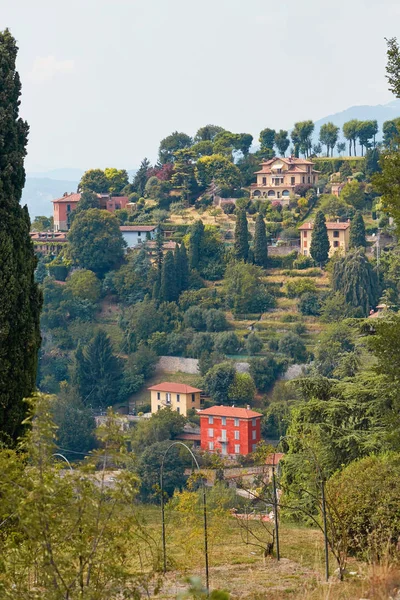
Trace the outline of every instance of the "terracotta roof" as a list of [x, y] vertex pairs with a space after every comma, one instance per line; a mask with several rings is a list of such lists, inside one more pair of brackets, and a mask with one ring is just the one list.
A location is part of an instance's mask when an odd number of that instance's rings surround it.
[[292, 157], [275, 157], [262, 162], [262, 164], [268, 164], [268, 165], [272, 164], [278, 160], [290, 165], [297, 164], [302, 164], [311, 165], [316, 164], [312, 161], [308, 161], [310, 160], [300, 158]]
[[[81, 197], [81, 193], [71, 193], [56, 199], [52, 200], [53, 203], [70, 203], [79, 202]], [[110, 196], [107, 194], [95, 194], [101, 200], [105, 200], [109, 202], [112, 201], [127, 201], [128, 203], [129, 197], [127, 196]]]
[[72, 193], [64, 196], [60, 198], [52, 200], [53, 203], [70, 203], [79, 202], [79, 201], [81, 197], [81, 193]]
[[202, 390], [185, 384], [170, 382], [164, 382], [150, 387], [149, 386], [148, 390], [159, 391], [171, 392], [176, 393], [190, 393], [201, 392]]
[[158, 227], [155, 225], [134, 225], [130, 226], [120, 226], [121, 233], [122, 232], [149, 232], [153, 231]]
[[182, 433], [178, 435], [177, 434], [176, 439], [181, 440], [196, 441], [200, 441], [201, 437], [199, 433]]
[[47, 242], [48, 241], [57, 241], [66, 242], [67, 237], [65, 232], [30, 232], [30, 236], [32, 240], [39, 241]]
[[[326, 222], [326, 226], [328, 230], [346, 230], [349, 226], [350, 228], [350, 223], [348, 222]], [[315, 224], [311, 223], [306, 223], [304, 224], [297, 229], [301, 230], [312, 230]]]
[[[167, 250], [169, 249], [174, 250], [177, 244], [177, 242], [172, 240], [168, 240], [168, 241], [163, 242], [162, 248]], [[144, 244], [147, 248], [151, 249], [156, 248], [156, 241], [154, 240], [148, 240], [142, 243], [143, 246]]]
[[262, 414], [254, 411], [250, 409], [218, 405], [220, 406], [214, 406], [201, 411], [199, 412], [200, 416], [206, 415], [215, 416], [231, 417], [234, 418], [251, 419], [257, 417], [262, 417]]

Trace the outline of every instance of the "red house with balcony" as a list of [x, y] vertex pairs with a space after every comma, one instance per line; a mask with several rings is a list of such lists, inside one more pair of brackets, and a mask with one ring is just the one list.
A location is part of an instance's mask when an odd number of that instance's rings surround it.
[[249, 406], [246, 408], [240, 408], [225, 406], [215, 406], [200, 411], [200, 423], [201, 449], [205, 451], [214, 452], [218, 452], [225, 456], [230, 455], [246, 455], [254, 451], [261, 438], [261, 420], [262, 414], [251, 410]]

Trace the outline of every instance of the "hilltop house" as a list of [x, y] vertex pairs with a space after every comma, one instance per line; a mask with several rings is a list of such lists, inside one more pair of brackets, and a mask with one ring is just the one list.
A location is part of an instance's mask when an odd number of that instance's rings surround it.
[[261, 420], [262, 414], [251, 410], [249, 406], [246, 408], [240, 408], [225, 406], [214, 406], [200, 411], [200, 423], [201, 449], [210, 452], [219, 452], [223, 455], [246, 455], [255, 450], [257, 444], [261, 438]]
[[158, 225], [130, 225], [126, 226], [121, 226], [120, 228], [123, 237], [127, 244], [127, 248], [135, 248], [139, 246], [143, 243], [149, 240], [153, 240], [155, 236], [159, 229]]
[[282, 204], [288, 204], [290, 195], [294, 193], [296, 186], [301, 185], [313, 185], [317, 183], [319, 172], [314, 169], [314, 164], [311, 160], [292, 157], [277, 157], [262, 162], [261, 170], [255, 173], [258, 181], [250, 186], [250, 195], [252, 199], [267, 198], [272, 201], [276, 201]]
[[[75, 209], [81, 197], [81, 193], [65, 193], [61, 198], [53, 200], [54, 231], [68, 231], [70, 227], [70, 215]], [[96, 194], [100, 202], [100, 208], [108, 211], [112, 213], [116, 210], [127, 208], [126, 207], [129, 202], [129, 198], [126, 196], [111, 196], [107, 194]]]
[[35, 252], [44, 255], [50, 255], [48, 254], [56, 255], [60, 252], [62, 248], [67, 242], [66, 234], [61, 232], [30, 232], [30, 236], [33, 242]]
[[170, 382], [164, 382], [148, 388], [151, 393], [151, 412], [155, 413], [164, 408], [169, 407], [182, 415], [187, 416], [189, 410], [194, 409], [200, 409], [200, 395], [202, 390], [185, 384]]
[[[342, 222], [336, 221], [338, 222], [327, 222], [326, 224], [330, 245], [329, 256], [331, 256], [335, 251], [340, 250], [345, 254], [349, 248], [350, 221]], [[309, 256], [309, 250], [311, 243], [314, 224], [310, 222], [299, 227], [301, 237], [300, 244], [300, 253], [305, 256]]]

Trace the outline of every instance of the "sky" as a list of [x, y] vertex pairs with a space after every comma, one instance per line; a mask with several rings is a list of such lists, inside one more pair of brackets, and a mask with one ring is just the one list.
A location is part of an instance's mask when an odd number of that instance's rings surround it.
[[193, 135], [199, 127], [211, 122], [234, 132], [249, 132], [256, 138], [263, 127], [288, 129], [298, 120], [320, 118], [359, 104], [384, 104], [392, 100], [385, 77], [386, 47], [384, 38], [400, 35], [400, 3], [396, 0], [301, 0], [94, 0], [0, 0], [0, 29], [9, 27], [19, 45], [18, 68], [23, 83], [21, 113], [31, 127], [26, 167], [28, 171], [43, 171], [55, 168], [137, 168], [144, 157], [156, 161], [159, 141], [176, 129]]

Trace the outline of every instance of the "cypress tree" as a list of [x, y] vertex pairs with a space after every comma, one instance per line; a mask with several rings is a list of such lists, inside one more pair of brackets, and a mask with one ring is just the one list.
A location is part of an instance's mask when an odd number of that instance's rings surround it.
[[189, 286], [189, 265], [187, 253], [185, 245], [183, 240], [180, 247], [180, 255], [181, 275], [180, 273], [181, 279], [181, 291], [187, 290]]
[[249, 239], [248, 226], [246, 212], [244, 209], [239, 209], [237, 213], [235, 232], [234, 253], [237, 260], [242, 260], [247, 261], [249, 252]]
[[262, 215], [258, 213], [255, 224], [255, 231], [253, 253], [254, 251], [254, 261], [256, 265], [266, 268], [268, 260], [268, 252], [266, 232], [265, 223]]
[[321, 269], [325, 265], [328, 260], [330, 245], [327, 230], [325, 217], [322, 211], [318, 211], [316, 214], [312, 235], [312, 239], [310, 247], [310, 253], [315, 262], [320, 265]]
[[174, 261], [176, 280], [176, 286], [178, 297], [182, 290], [182, 286], [181, 265], [180, 248], [178, 243], [177, 242], [174, 251]]
[[350, 230], [349, 244], [350, 248], [367, 247], [365, 226], [363, 218], [361, 212], [357, 211], [351, 221]]
[[161, 281], [162, 274], [163, 254], [163, 238], [162, 233], [160, 228], [158, 228], [155, 238], [155, 246], [156, 244], [155, 252], [156, 256], [155, 260], [156, 268], [157, 268], [156, 279], [153, 286], [152, 296], [154, 299], [158, 299], [160, 295]]
[[22, 429], [21, 425], [26, 413], [26, 406], [22, 399], [31, 395], [35, 386], [38, 351], [40, 344], [40, 335], [39, 322], [41, 303], [41, 294], [34, 278], [36, 263], [33, 246], [29, 235], [30, 221], [27, 207], [20, 207], [20, 200], [25, 181], [24, 161], [29, 127], [19, 116], [20, 92], [21, 88], [19, 76], [15, 69], [15, 65], [18, 48], [14, 39], [9, 31], [0, 32], [0, 434], [6, 443], [10, 443], [18, 437]]
[[160, 300], [165, 302], [169, 302], [176, 301], [178, 297], [178, 291], [176, 285], [176, 275], [174, 257], [172, 252], [168, 251], [164, 259], [162, 267], [161, 283], [160, 294]]
[[189, 263], [191, 269], [198, 269], [201, 258], [201, 254], [204, 236], [204, 226], [202, 221], [198, 220], [192, 225], [190, 234], [189, 253]]

